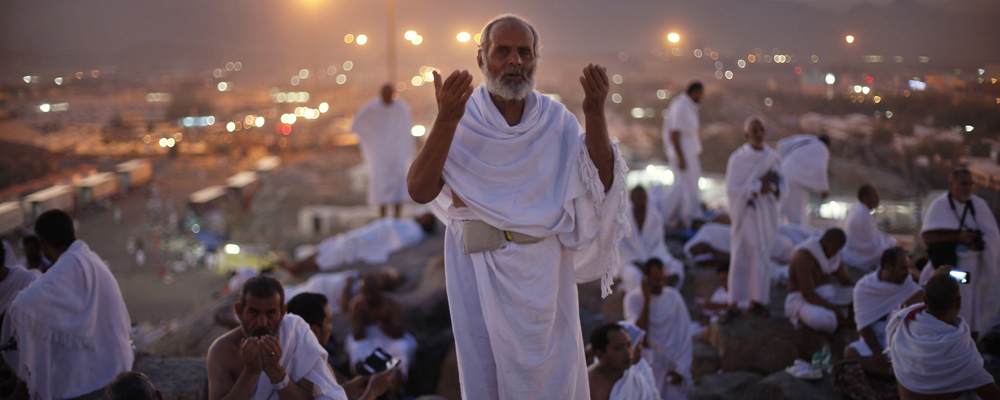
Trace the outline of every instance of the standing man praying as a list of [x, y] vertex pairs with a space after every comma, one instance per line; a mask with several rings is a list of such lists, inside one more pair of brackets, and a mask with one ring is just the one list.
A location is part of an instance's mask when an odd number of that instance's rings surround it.
[[[673, 100], [669, 106], [662, 133], [664, 144], [670, 167], [675, 177], [674, 185], [669, 192], [680, 191], [680, 210], [676, 218], [682, 221], [686, 227], [690, 227], [692, 221], [703, 216], [700, 200], [700, 190], [698, 184], [702, 171], [699, 157], [702, 150], [699, 135], [699, 122], [698, 115], [699, 105], [704, 93], [703, 85], [696, 81], [690, 84], [686, 91]], [[675, 215], [664, 215], [668, 221], [674, 219]]]
[[584, 68], [580, 82], [583, 88], [584, 133], [574, 115], [561, 104], [533, 90], [540, 48], [537, 30], [519, 17], [503, 14], [485, 25], [477, 58], [485, 84], [473, 89], [471, 73], [456, 71], [445, 79], [435, 73], [434, 83], [439, 111], [427, 141], [411, 167], [407, 182], [411, 198], [420, 203], [430, 203], [447, 227], [445, 245], [447, 287], [456, 343], [463, 399], [590, 399], [576, 283], [602, 278], [602, 295], [609, 294], [618, 261], [618, 242], [629, 232], [625, 183], [626, 164], [608, 133], [604, 106], [610, 84], [604, 68], [592, 64]]
[[415, 139], [411, 136], [412, 116], [410, 108], [406, 102], [400, 99], [390, 84], [382, 87], [380, 97], [372, 100], [356, 113], [351, 131], [358, 134], [362, 153], [369, 170], [368, 204], [380, 206], [380, 217], [386, 217], [388, 204], [394, 206], [396, 218], [401, 218], [402, 203], [409, 201], [406, 188], [406, 171], [415, 151]]

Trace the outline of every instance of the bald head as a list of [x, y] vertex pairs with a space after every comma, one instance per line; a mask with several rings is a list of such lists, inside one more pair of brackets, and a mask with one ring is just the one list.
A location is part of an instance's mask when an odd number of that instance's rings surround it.
[[940, 313], [947, 313], [950, 311], [958, 311], [960, 308], [960, 283], [949, 274], [943, 273], [935, 276], [928, 280], [925, 286], [925, 304], [929, 312], [937, 314]]

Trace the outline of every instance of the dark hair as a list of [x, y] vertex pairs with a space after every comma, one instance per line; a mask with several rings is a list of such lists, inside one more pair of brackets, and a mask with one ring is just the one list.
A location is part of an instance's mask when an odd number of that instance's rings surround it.
[[540, 57], [540, 45], [539, 36], [535, 28], [523, 18], [513, 14], [502, 14], [487, 23], [481, 33], [479, 48], [483, 51], [485, 57], [491, 49], [489, 48], [491, 41], [490, 35], [495, 25], [501, 22], [518, 22], [524, 24], [531, 31], [533, 38], [533, 52], [536, 59]]
[[246, 298], [248, 294], [254, 297], [263, 299], [271, 297], [275, 294], [280, 294], [281, 304], [284, 304], [285, 298], [283, 287], [275, 278], [263, 275], [259, 275], [251, 278], [244, 283], [239, 294], [239, 303], [241, 307], [246, 305]]
[[592, 331], [590, 339], [592, 348], [595, 352], [599, 350], [602, 351], [606, 351], [609, 340], [608, 337], [610, 333], [615, 330], [621, 330], [626, 332], [624, 327], [623, 327], [617, 323], [607, 323], [597, 327]]
[[152, 383], [146, 375], [140, 372], [132, 371], [127, 371], [118, 374], [108, 385], [106, 389], [106, 394], [109, 400], [157, 400], [156, 390]]
[[838, 228], [831, 228], [824, 233], [821, 240], [834, 240], [838, 243], [846, 243], [846, 234], [842, 229]]
[[831, 139], [829, 135], [825, 134], [820, 134], [819, 136], [818, 134], [818, 139], [826, 145], [829, 146], [831, 142]]
[[858, 188], [857, 197], [859, 201], [863, 201], [864, 197], [865, 197], [871, 194], [875, 189], [872, 185], [868, 184], [865, 184]]
[[959, 176], [960, 175], [967, 175], [972, 176], [972, 172], [969, 169], [965, 168], [960, 168], [953, 170], [949, 176], [949, 179], [952, 180]]
[[896, 265], [896, 264], [900, 258], [904, 257], [908, 254], [906, 250], [901, 247], [897, 246], [888, 249], [883, 252], [879, 265], [883, 267], [887, 265]]
[[300, 293], [292, 298], [287, 305], [287, 313], [294, 314], [299, 316], [311, 326], [318, 326], [322, 324], [326, 316], [324, 308], [329, 304], [327, 297], [321, 294], [313, 293]]
[[0, 267], [3, 267], [7, 265], [5, 265], [6, 257], [6, 246], [0, 244]]
[[55, 209], [44, 212], [36, 219], [35, 228], [36, 233], [40, 240], [56, 248], [65, 248], [70, 246], [76, 239], [74, 226], [71, 217], [65, 212], [61, 210]]
[[716, 272], [718, 274], [726, 273], [727, 274], [729, 273], [730, 267], [728, 264], [722, 264], [717, 267]]
[[960, 286], [959, 282], [948, 274], [942, 274], [933, 277], [925, 284], [925, 300], [924, 302], [929, 312], [943, 312], [952, 309], [956, 304], [960, 295]]
[[40, 246], [39, 238], [34, 235], [30, 235], [23, 238], [22, 239], [22, 246], [26, 246], [30, 244], [32, 244], [36, 246]]
[[692, 94], [694, 92], [703, 90], [703, 84], [698, 81], [693, 81], [695, 82], [690, 83], [686, 91], [688, 95]]
[[651, 273], [653, 268], [665, 269], [665, 263], [660, 259], [655, 257], [651, 258], [645, 262], [642, 269], [644, 275], [649, 276]]

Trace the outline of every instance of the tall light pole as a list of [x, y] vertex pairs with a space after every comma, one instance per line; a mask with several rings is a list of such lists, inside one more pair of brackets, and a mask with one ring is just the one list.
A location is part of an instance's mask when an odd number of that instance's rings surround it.
[[395, 19], [395, 0], [386, 0], [387, 16], [387, 23], [388, 71], [388, 77], [389, 83], [395, 87], [397, 80], [396, 46]]

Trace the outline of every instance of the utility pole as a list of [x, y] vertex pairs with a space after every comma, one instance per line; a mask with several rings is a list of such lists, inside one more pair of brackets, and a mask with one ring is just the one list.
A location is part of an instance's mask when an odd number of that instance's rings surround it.
[[390, 84], [395, 87], [397, 80], [396, 44], [395, 21], [395, 0], [386, 0], [387, 16], [387, 31], [388, 63], [388, 79]]

